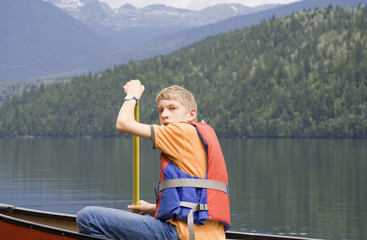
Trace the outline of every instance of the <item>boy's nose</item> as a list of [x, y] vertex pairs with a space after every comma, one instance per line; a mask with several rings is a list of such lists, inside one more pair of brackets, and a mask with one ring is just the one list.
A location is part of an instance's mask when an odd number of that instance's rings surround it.
[[169, 115], [167, 115], [167, 111], [165, 108], [162, 112], [161, 116], [163, 117], [161, 118], [165, 118]]

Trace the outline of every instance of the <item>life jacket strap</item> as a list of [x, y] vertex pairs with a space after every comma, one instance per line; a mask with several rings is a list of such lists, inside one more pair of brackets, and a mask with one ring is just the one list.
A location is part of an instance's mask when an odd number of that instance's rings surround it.
[[[209, 189], [213, 189], [221, 191], [228, 195], [228, 189], [227, 184], [219, 181], [208, 179], [183, 178], [182, 178], [178, 179], [168, 179], [161, 182], [158, 186], [158, 192], [162, 191], [168, 188], [187, 187], [204, 188]], [[195, 238], [193, 213], [197, 211], [203, 211], [208, 210], [208, 205], [203, 203], [199, 203], [185, 202], [181, 201], [180, 204], [181, 207], [185, 207], [191, 209], [187, 217], [187, 221], [189, 233], [189, 240], [194, 240]]]
[[224, 192], [228, 195], [228, 191], [227, 184], [224, 183], [219, 181], [207, 179], [202, 179], [186, 178], [182, 178], [180, 179], [169, 179], [162, 181], [159, 185], [159, 192], [163, 190], [168, 188], [185, 187], [208, 188], [218, 190]]
[[186, 207], [191, 209], [188, 215], [187, 220], [188, 227], [189, 233], [189, 240], [193, 240], [195, 239], [194, 224], [193, 216], [193, 212], [205, 210], [208, 210], [207, 204], [199, 203], [184, 202], [180, 202], [180, 206], [182, 207]]

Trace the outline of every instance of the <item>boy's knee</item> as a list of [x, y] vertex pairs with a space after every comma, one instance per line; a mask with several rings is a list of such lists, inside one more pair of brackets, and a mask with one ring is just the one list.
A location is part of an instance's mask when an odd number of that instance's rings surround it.
[[91, 235], [93, 235], [97, 234], [96, 230], [94, 228], [95, 216], [98, 215], [98, 209], [97, 207], [89, 206], [82, 209], [77, 213], [76, 218], [77, 225], [80, 233]]
[[76, 216], [77, 223], [86, 222], [88, 222], [88, 218], [89, 220], [95, 211], [95, 207], [89, 206], [87, 207], [85, 207], [78, 212]]

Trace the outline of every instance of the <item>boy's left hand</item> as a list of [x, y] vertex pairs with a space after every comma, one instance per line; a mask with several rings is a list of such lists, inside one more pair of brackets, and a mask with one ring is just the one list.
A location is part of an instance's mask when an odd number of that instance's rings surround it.
[[136, 211], [139, 212], [140, 215], [144, 215], [148, 214], [153, 217], [155, 214], [156, 209], [156, 205], [154, 204], [149, 203], [143, 200], [140, 200], [138, 206], [134, 205], [129, 205], [127, 206], [131, 211], [132, 212]]

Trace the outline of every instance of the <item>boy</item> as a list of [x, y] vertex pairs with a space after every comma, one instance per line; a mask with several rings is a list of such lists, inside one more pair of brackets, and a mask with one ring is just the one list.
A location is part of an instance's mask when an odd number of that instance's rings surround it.
[[[161, 126], [144, 124], [136, 122], [134, 118], [134, 109], [137, 102], [141, 97], [145, 89], [139, 80], [131, 80], [124, 86], [124, 90], [127, 95], [118, 115], [116, 127], [120, 133], [135, 135], [152, 140], [154, 148], [161, 151], [161, 166], [158, 190], [157, 204], [151, 204], [141, 200], [138, 206], [127, 206], [132, 211], [137, 210], [140, 215], [120, 210], [92, 207], [88, 207], [80, 211], [77, 216], [80, 232], [109, 238], [128, 239], [225, 239], [225, 232], [230, 226], [228, 187], [228, 178], [224, 160], [217, 137], [211, 127], [204, 123], [196, 123], [197, 109], [195, 98], [190, 91], [178, 86], [173, 86], [162, 90], [156, 98]], [[156, 218], [142, 216], [147, 214]]]

